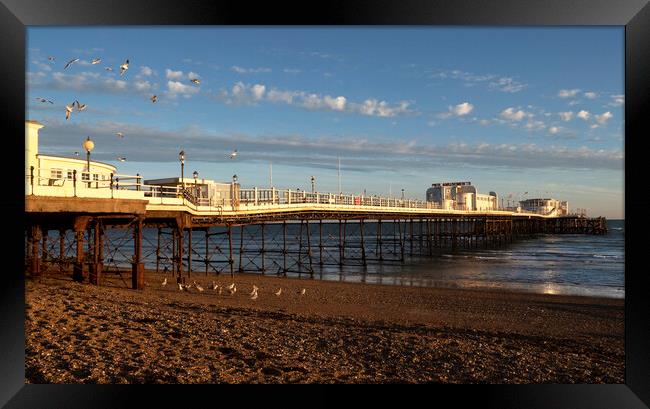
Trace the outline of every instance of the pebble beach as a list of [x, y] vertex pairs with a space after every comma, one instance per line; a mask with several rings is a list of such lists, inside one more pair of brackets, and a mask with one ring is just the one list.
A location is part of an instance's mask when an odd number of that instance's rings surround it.
[[[187, 282], [197, 281], [204, 290], [180, 291], [173, 276], [147, 271], [144, 291], [130, 290], [119, 277], [106, 277], [101, 286], [73, 282], [68, 277], [45, 276], [26, 279], [25, 354], [26, 383], [427, 383], [624, 383], [624, 300], [618, 299], [487, 290], [413, 287], [327, 281], [246, 274], [212, 276], [194, 275]], [[213, 280], [222, 287], [235, 283], [238, 290], [233, 294], [210, 289]], [[251, 300], [252, 285], [259, 287], [257, 299]], [[168, 285], [160, 285], [166, 276]]]

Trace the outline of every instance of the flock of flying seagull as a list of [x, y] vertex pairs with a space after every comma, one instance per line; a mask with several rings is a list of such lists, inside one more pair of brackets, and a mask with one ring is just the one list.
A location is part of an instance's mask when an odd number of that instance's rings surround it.
[[[237, 290], [236, 284], [234, 282], [228, 286], [222, 286], [218, 285], [214, 280], [208, 288], [211, 290], [216, 291], [221, 295], [225, 290], [231, 295], [235, 294]], [[203, 292], [205, 288], [195, 281], [191, 284], [187, 284], [177, 283], [178, 287], [180, 291], [189, 291], [193, 286], [199, 292]], [[252, 290], [250, 294], [250, 300], [255, 300], [258, 298], [258, 294], [259, 288], [254, 284]], [[282, 288], [280, 288], [273, 294], [279, 297], [282, 293]], [[303, 297], [306, 293], [306, 290], [304, 287], [298, 294]], [[165, 278], [160, 285], [164, 286], [168, 285], [167, 278]]]
[[[73, 102], [65, 106], [65, 117], [67, 121], [73, 112], [80, 112], [86, 109], [86, 104], [81, 104], [76, 100]], [[119, 66], [120, 72], [120, 76], [123, 76], [125, 72], [129, 69], [129, 59], [126, 59], [124, 63]], [[71, 65], [80, 61], [80, 58], [74, 58], [66, 63], [63, 69], [67, 69]], [[36, 97], [36, 100], [42, 103], [47, 103], [54, 104], [53, 100], [41, 97]], [[91, 60], [91, 65], [95, 65], [101, 63], [101, 58], [95, 58]], [[200, 79], [191, 77], [190, 82], [197, 85], [201, 83]], [[236, 149], [229, 154], [230, 159], [234, 159], [238, 154]], [[149, 99], [154, 103], [156, 103], [158, 99], [158, 95], [152, 95]], [[49, 56], [47, 57], [50, 62], [53, 62], [57, 59], [53, 56]], [[124, 133], [118, 132], [115, 134], [120, 138], [124, 138]], [[126, 161], [126, 157], [118, 157], [117, 159], [121, 162]], [[106, 72], [107, 71], [113, 72], [113, 67], [105, 67]], [[79, 156], [79, 152], [75, 152], [75, 156]]]

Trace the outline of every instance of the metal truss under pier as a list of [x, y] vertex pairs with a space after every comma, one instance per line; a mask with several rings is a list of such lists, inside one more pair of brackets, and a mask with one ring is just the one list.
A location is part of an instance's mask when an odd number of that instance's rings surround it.
[[27, 202], [25, 237], [25, 266], [27, 274], [36, 276], [50, 272], [70, 274], [75, 281], [99, 284], [109, 274], [116, 275], [128, 286], [134, 289], [144, 289], [145, 263], [152, 270], [167, 273], [181, 283], [195, 275], [226, 274], [232, 276], [238, 272], [285, 275], [289, 273], [313, 274], [316, 269], [326, 266], [366, 266], [370, 263], [405, 263], [405, 256], [433, 256], [441, 249], [466, 249], [504, 246], [519, 238], [542, 234], [607, 234], [605, 218], [563, 217], [536, 217], [528, 215], [493, 215], [404, 213], [325, 210], [321, 209], [221, 216], [197, 216], [184, 211], [150, 211], [140, 200], [106, 199], [56, 198], [54, 202]]

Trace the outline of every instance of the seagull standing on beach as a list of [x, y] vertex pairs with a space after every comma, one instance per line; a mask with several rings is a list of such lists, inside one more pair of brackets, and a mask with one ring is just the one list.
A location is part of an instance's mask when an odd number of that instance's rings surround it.
[[204, 291], [203, 287], [199, 285], [195, 280], [193, 283], [195, 287], [196, 287], [199, 292], [203, 292]]
[[129, 64], [129, 60], [127, 59], [124, 64], [120, 65], [120, 76], [122, 76], [128, 69]]
[[250, 294], [251, 296], [257, 293], [258, 289], [258, 287], [257, 286], [253, 285], [253, 289], [251, 293]]
[[230, 295], [234, 295], [237, 290], [236, 286], [233, 284], [229, 290]]
[[254, 291], [254, 292], [251, 297], [251, 300], [256, 300], [258, 298], [258, 294], [257, 291]]
[[167, 283], [167, 278], [165, 278], [162, 283], [162, 286], [165, 286]]
[[183, 291], [184, 289], [182, 284], [180, 283], [178, 283], [178, 287], [180, 291]]
[[303, 288], [300, 293], [301, 296], [304, 296], [306, 294], [306, 290], [307, 289]]
[[68, 66], [69, 66], [74, 63], [80, 60], [78, 59], [80, 58], [76, 58], [71, 60], [64, 66], [64, 70], [68, 68]]
[[277, 296], [280, 296], [282, 292], [282, 290], [280, 287], [279, 290], [275, 293], [273, 293]]

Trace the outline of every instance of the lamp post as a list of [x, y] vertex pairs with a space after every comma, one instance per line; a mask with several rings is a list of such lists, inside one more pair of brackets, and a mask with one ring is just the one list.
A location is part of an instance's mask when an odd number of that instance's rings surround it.
[[315, 177], [313, 176], [311, 176], [311, 183], [312, 193], [316, 192], [315, 191]]
[[196, 170], [193, 172], [193, 176], [195, 183], [195, 195], [198, 199], [199, 194], [197, 185], [198, 173]]
[[401, 190], [401, 199], [404, 200], [404, 193], [405, 189], [403, 187]]
[[185, 154], [184, 150], [181, 150], [179, 153], [179, 160], [181, 164], [181, 181], [184, 188], [184, 170]]
[[87, 162], [88, 182], [88, 186], [90, 189], [91, 184], [90, 179], [90, 153], [94, 148], [94, 142], [90, 139], [89, 135], [85, 141], [84, 140], [83, 147], [87, 153]]

